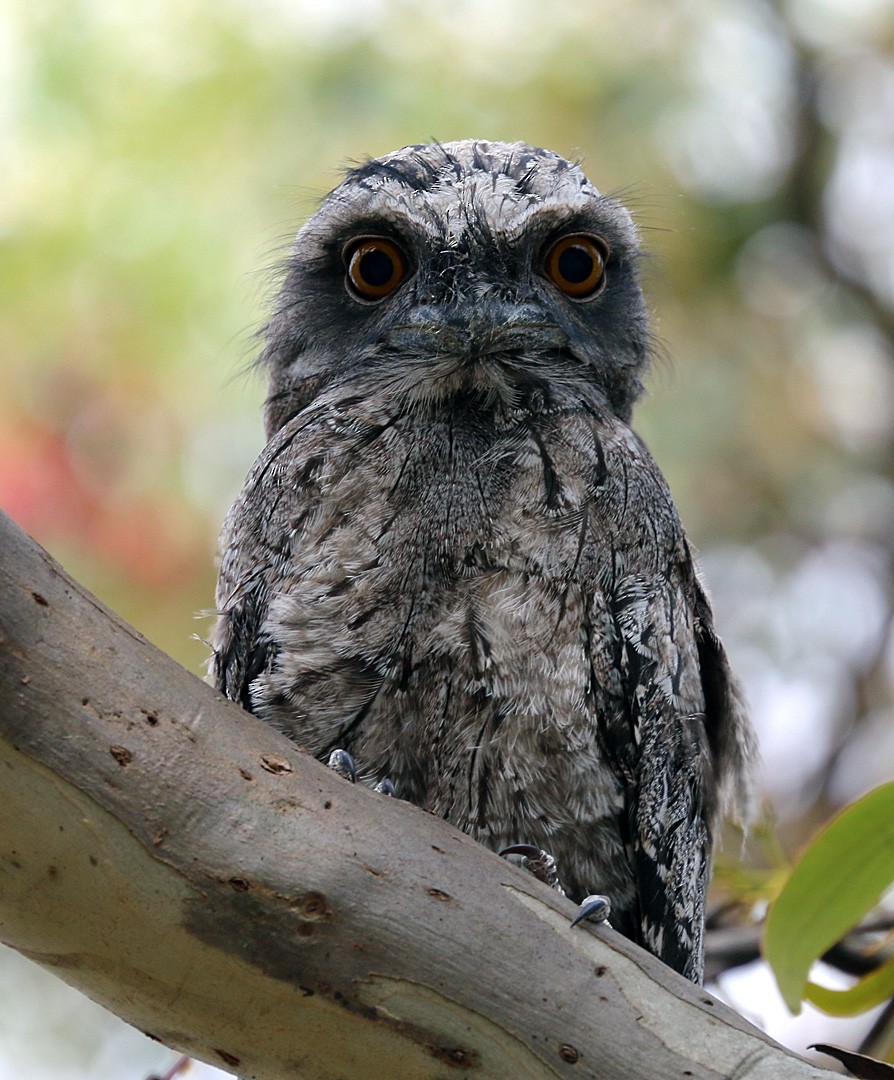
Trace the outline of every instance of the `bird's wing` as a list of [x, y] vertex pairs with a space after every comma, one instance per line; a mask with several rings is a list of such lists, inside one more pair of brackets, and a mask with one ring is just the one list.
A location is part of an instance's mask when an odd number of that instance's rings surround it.
[[629, 847], [637, 899], [637, 935], [646, 947], [689, 978], [701, 970], [701, 937], [710, 860], [710, 824], [714, 791], [692, 611], [682, 583], [661, 575], [651, 581], [640, 577], [623, 581], [615, 598], [615, 613], [622, 639], [622, 675], [631, 748], [626, 794]]
[[710, 873], [711, 835], [726, 777], [739, 775], [748, 753], [749, 736], [723, 650], [714, 632], [710, 608], [696, 576], [692, 557], [664, 479], [641, 442], [629, 430], [607, 440], [603, 517], [612, 552], [611, 609], [617, 634], [621, 708], [602, 720], [605, 747], [625, 786], [628, 855], [635, 883], [638, 910], [633, 915], [635, 937], [672, 967], [696, 981], [701, 976], [704, 899]]
[[318, 493], [319, 472], [326, 462], [325, 436], [311, 418], [299, 416], [292, 420], [273, 437], [253, 465], [243, 489], [226, 518], [220, 539], [222, 558], [216, 597], [217, 621], [212, 638], [213, 652], [210, 663], [211, 680], [225, 695], [251, 709], [250, 689], [253, 681], [275, 663], [276, 645], [265, 634], [264, 628], [271, 597], [286, 576], [293, 548]]

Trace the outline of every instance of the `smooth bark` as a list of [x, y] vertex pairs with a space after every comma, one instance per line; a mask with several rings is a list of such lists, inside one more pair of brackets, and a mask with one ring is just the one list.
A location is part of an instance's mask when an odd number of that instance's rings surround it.
[[512, 1078], [818, 1078], [831, 1075], [792, 1056], [725, 1007], [607, 928], [569, 928], [573, 905], [447, 825], [415, 807], [348, 783], [160, 653], [71, 579], [6, 517], [0, 523], [0, 938], [139, 1028], [198, 1058], [257, 1080]]

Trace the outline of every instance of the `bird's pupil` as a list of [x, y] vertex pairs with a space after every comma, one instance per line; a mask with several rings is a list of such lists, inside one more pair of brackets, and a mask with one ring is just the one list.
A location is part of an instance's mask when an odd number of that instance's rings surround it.
[[577, 284], [585, 281], [593, 271], [593, 257], [583, 246], [570, 246], [560, 253], [558, 261], [558, 269], [563, 279], [571, 283]]
[[381, 249], [373, 249], [363, 254], [360, 260], [359, 271], [363, 281], [369, 285], [375, 287], [385, 286], [391, 279], [394, 272], [394, 263], [391, 257]]

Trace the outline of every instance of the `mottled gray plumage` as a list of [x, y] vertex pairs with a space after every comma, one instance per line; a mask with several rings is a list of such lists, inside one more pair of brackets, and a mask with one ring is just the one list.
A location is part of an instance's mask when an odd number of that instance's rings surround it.
[[[628, 423], [649, 356], [647, 313], [637, 276], [638, 236], [628, 211], [593, 188], [579, 167], [548, 151], [522, 145], [466, 141], [407, 148], [354, 169], [298, 234], [263, 352], [271, 383], [266, 416], [268, 440], [225, 524], [212, 674], [224, 692], [326, 760], [333, 748], [346, 748], [369, 777], [391, 776], [399, 797], [428, 808], [494, 849], [517, 843], [535, 844], [555, 855], [564, 889], [576, 901], [595, 890], [611, 897], [613, 925], [694, 980], [701, 978], [703, 907], [717, 813], [744, 794], [754, 744], [678, 516], [662, 474]], [[604, 285], [584, 300], [566, 296], [544, 271], [545, 254], [560, 236], [596, 236], [606, 252]], [[404, 254], [407, 275], [390, 294], [370, 301], [347, 286], [346, 261], [357, 237], [386, 237]]]

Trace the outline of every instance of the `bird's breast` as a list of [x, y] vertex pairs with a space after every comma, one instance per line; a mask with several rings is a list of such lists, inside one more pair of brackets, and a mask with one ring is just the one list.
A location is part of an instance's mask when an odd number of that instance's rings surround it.
[[287, 572], [270, 606], [267, 631], [278, 647], [276, 667], [257, 689], [256, 712], [289, 731], [319, 757], [343, 745], [374, 775], [389, 774], [401, 796], [433, 810], [484, 839], [523, 839], [545, 841], [529, 823], [540, 821], [544, 830], [610, 820], [617, 811], [618, 787], [602, 759], [594, 719], [610, 691], [593, 675], [607, 646], [593, 627], [605, 619], [596, 578], [608, 558], [593, 519], [593, 485], [599, 458], [592, 430], [581, 420], [537, 428], [526, 422], [497, 431], [473, 418], [451, 418], [423, 427], [388, 426], [358, 455], [355, 448], [331, 453], [317, 472], [314, 496], [300, 504]]

